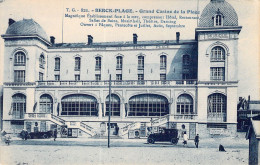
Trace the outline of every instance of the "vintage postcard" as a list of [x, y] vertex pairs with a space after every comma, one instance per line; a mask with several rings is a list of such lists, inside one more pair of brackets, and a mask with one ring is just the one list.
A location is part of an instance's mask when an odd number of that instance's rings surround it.
[[94, 0], [36, 0], [0, 0], [0, 105], [1, 123], [0, 164], [30, 165], [57, 164], [187, 164], [259, 164], [259, 126], [260, 115], [259, 64], [259, 0], [253, 0]]

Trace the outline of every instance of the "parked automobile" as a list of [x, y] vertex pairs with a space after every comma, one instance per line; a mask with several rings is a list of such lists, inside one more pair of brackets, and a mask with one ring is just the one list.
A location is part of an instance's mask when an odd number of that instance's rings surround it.
[[148, 136], [147, 141], [148, 143], [152, 143], [153, 144], [158, 141], [163, 142], [171, 142], [171, 143], [176, 145], [177, 144], [179, 139], [178, 136], [178, 130], [176, 129], [167, 129], [163, 128], [160, 132], [161, 133], [153, 133]]
[[51, 138], [53, 135], [52, 131], [48, 131], [46, 132], [33, 132], [29, 133], [29, 139], [36, 139], [47, 138]]

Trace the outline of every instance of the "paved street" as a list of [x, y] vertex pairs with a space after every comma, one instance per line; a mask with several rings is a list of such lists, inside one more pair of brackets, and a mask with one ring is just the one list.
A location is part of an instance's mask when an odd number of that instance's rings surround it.
[[[147, 144], [145, 139], [111, 139], [111, 148], [107, 148], [107, 139], [68, 138], [58, 138], [56, 142], [52, 139], [41, 139], [24, 141], [14, 138], [9, 147], [2, 143], [1, 144], [1, 157], [0, 155], [1, 164], [28, 164], [32, 165], [45, 164], [116, 164], [195, 164], [213, 164], [215, 165], [234, 164], [238, 165], [243, 164], [247, 164], [248, 160], [248, 141], [245, 140], [243, 136], [235, 138], [217, 138], [201, 139], [200, 145], [198, 149], [194, 147], [194, 142], [190, 140], [187, 147], [183, 147], [181, 141], [176, 145], [172, 145], [169, 143], [163, 143]], [[223, 144], [227, 152], [218, 152], [218, 144]]]

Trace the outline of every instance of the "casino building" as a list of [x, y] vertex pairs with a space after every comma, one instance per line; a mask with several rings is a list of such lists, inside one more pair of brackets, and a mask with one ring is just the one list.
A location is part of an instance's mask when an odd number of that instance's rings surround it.
[[176, 32], [176, 40], [139, 41], [137, 34], [133, 34], [133, 41], [125, 42], [111, 42], [95, 43], [91, 34], [85, 43], [55, 43], [55, 38], [51, 35], [50, 40], [42, 27], [32, 19], [24, 19], [19, 21], [9, 20], [9, 27], [2, 36], [5, 42], [4, 68], [3, 105], [3, 129], [8, 132], [19, 132], [26, 128], [29, 132], [38, 131], [44, 132], [56, 128], [62, 132], [65, 127], [74, 129], [74, 134], [92, 136], [107, 135], [109, 83], [109, 73], [112, 77], [111, 111], [111, 134], [126, 138], [132, 130], [140, 131], [140, 136], [144, 136], [148, 133], [146, 127], [154, 126], [155, 131], [157, 126], [171, 128], [186, 129], [191, 140], [197, 132], [202, 136], [208, 136], [212, 134], [222, 134], [231, 135], [236, 132], [237, 116], [237, 97], [238, 75], [237, 71], [238, 49], [238, 37], [242, 27], [238, 25], [238, 17], [232, 6], [224, 0], [211, 0], [204, 9], [200, 17], [198, 26], [195, 30], [195, 39], [189, 40], [180, 40], [180, 33]]

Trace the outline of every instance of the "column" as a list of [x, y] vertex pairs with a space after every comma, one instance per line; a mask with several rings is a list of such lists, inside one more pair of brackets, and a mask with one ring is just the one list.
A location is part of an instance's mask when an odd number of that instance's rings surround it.
[[98, 118], [101, 119], [102, 119], [102, 105], [101, 104], [103, 103], [98, 103]]
[[121, 119], [125, 119], [125, 113], [126, 115], [125, 110], [125, 103], [120, 103], [120, 115]]

